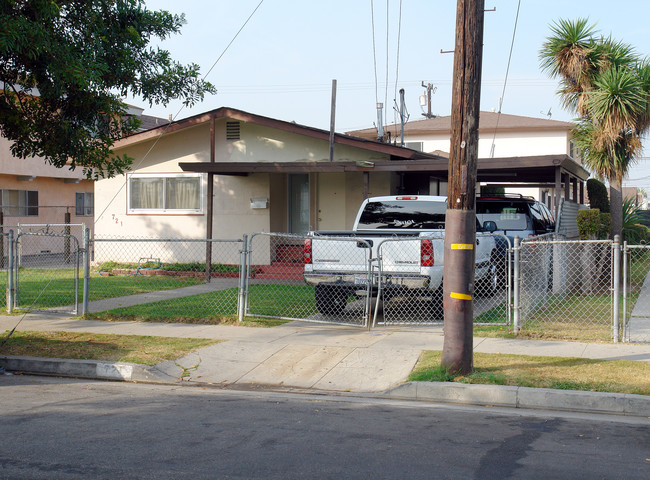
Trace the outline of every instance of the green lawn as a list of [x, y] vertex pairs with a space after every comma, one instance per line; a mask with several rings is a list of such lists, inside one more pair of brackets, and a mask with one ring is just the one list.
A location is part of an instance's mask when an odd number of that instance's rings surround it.
[[558, 357], [550, 357], [504, 354], [474, 353], [474, 371], [468, 376], [450, 375], [441, 365], [441, 351], [424, 351], [409, 377], [409, 381], [446, 381], [475, 384], [489, 384], [590, 391], [614, 392], [650, 395], [650, 369], [645, 361], [610, 360]]
[[[144, 321], [178, 322], [210, 324], [231, 323], [237, 317], [237, 302], [238, 292], [237, 288], [223, 290], [181, 298], [166, 300], [128, 307], [118, 308], [88, 315], [89, 318], [106, 319], [124, 319]], [[286, 316], [295, 309], [304, 308], [306, 304], [314, 306], [313, 288], [308, 286], [296, 286], [272, 284], [250, 285], [251, 315], [274, 316]]]
[[[35, 308], [39, 309], [57, 307], [73, 304], [75, 299], [75, 274], [74, 269], [20, 269], [18, 276], [17, 308], [30, 309]], [[89, 301], [184, 287], [204, 283], [201, 279], [190, 277], [144, 276], [103, 276], [93, 273], [89, 279]], [[82, 302], [83, 288], [83, 271], [78, 281], [78, 301]], [[0, 275], [0, 288], [6, 288], [6, 275]]]

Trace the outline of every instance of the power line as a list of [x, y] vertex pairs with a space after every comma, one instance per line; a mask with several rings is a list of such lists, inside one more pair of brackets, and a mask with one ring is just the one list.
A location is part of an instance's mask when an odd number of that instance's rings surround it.
[[519, 0], [518, 3], [515, 19], [511, 43], [506, 70], [501, 98], [498, 107], [498, 111], [494, 133], [490, 152], [490, 156], [493, 157], [494, 155], [495, 141], [501, 113], [501, 109], [506, 89], [508, 78], [515, 38], [517, 27], [520, 8], [521, 0]]
[[388, 123], [387, 116], [388, 118], [388, 100], [389, 78], [389, 21], [390, 17], [389, 4], [389, 0], [386, 0], [386, 63], [385, 68], [386, 72], [385, 79], [385, 95], [384, 104], [385, 108], [384, 113], [384, 124]]
[[[397, 97], [398, 88], [399, 72], [400, 48], [401, 42], [401, 36], [402, 14], [402, 0], [400, 0], [399, 5], [398, 30], [397, 40], [396, 63], [395, 83], [394, 96], [395, 100]], [[397, 123], [397, 113], [394, 108], [394, 123]]]
[[375, 32], [374, 9], [374, 0], [370, 0], [371, 12], [372, 39], [373, 58], [374, 72], [374, 76], [375, 96], [376, 104], [378, 104], [378, 85], [377, 68], [376, 49]]

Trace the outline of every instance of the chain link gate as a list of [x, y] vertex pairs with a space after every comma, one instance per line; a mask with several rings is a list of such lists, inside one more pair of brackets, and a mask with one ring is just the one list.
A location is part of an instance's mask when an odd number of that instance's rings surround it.
[[[31, 310], [41, 310], [77, 314], [80, 294], [80, 279], [79, 274], [82, 250], [76, 237], [66, 234], [21, 232], [15, 237], [15, 242], [12, 277], [13, 281], [13, 295], [11, 308], [19, 308]], [[27, 255], [23, 252], [32, 252]]]
[[629, 245], [625, 243], [623, 251], [623, 309], [622, 336], [624, 342], [650, 342], [650, 245]]
[[[430, 284], [442, 285], [442, 269], [435, 269], [431, 279], [426, 268], [422, 272], [419, 264], [421, 253], [421, 238], [405, 238], [385, 239], [374, 244], [373, 240], [347, 236], [293, 235], [281, 233], [257, 233], [250, 236], [245, 287], [245, 315], [363, 326], [382, 324], [434, 324], [442, 322], [442, 289], [429, 289]], [[477, 276], [475, 318], [477, 324], [505, 325], [509, 323], [510, 303], [510, 251], [508, 239], [504, 236], [486, 235], [495, 239], [496, 248]], [[439, 259], [443, 252], [431, 251]]]
[[372, 257], [371, 245], [361, 238], [297, 235], [278, 233], [255, 233], [250, 237], [247, 255], [246, 290], [246, 304], [244, 310], [246, 316], [267, 317], [325, 323], [365, 326], [368, 320], [371, 283], [370, 261]]
[[[373, 262], [373, 276], [378, 279], [378, 294], [373, 311], [373, 324], [395, 325], [400, 324], [420, 325], [439, 324], [443, 322], [442, 268], [436, 269], [413, 263], [419, 258], [421, 263], [422, 249], [430, 245], [433, 250], [430, 252], [434, 260], [442, 257], [442, 242], [421, 243], [427, 238], [395, 238], [382, 241], [377, 250], [377, 262]], [[505, 235], [481, 235], [478, 239], [494, 238], [495, 246], [490, 255], [489, 261], [477, 262], [476, 281], [473, 289], [474, 313], [474, 325], [510, 325], [511, 295], [510, 281], [511, 269], [510, 242]]]
[[520, 329], [570, 340], [593, 341], [608, 341], [619, 338], [615, 331], [615, 307], [618, 300], [614, 288], [616, 248], [618, 244], [611, 241], [570, 241], [545, 238], [523, 239], [520, 245], [515, 245], [515, 309], [514, 322], [516, 330]]

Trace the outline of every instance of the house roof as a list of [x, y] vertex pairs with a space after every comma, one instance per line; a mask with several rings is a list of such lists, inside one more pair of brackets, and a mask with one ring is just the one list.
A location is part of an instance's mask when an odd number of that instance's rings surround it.
[[[541, 118], [529, 117], [493, 112], [481, 111], [479, 119], [479, 132], [492, 132], [498, 130], [570, 130], [574, 127], [574, 123]], [[441, 116], [433, 118], [407, 122], [404, 127], [405, 133], [413, 135], [417, 134], [432, 133], [443, 134], [451, 132], [451, 116]], [[348, 135], [366, 138], [375, 138], [377, 134], [376, 127], [347, 132]], [[394, 124], [383, 127], [394, 138], [398, 137], [401, 125]]]
[[[162, 135], [176, 132], [202, 124], [207, 123], [212, 119], [228, 119], [272, 128], [329, 142], [330, 136], [329, 131], [263, 116], [227, 107], [222, 107], [217, 109], [180, 120], [166, 123], [142, 132], [135, 133], [116, 142], [114, 148], [121, 148], [153, 139]], [[417, 159], [426, 158], [431, 159], [438, 158], [438, 155], [424, 153], [419, 151], [362, 138], [336, 133], [334, 137], [334, 143], [359, 148], [385, 154], [392, 159]]]

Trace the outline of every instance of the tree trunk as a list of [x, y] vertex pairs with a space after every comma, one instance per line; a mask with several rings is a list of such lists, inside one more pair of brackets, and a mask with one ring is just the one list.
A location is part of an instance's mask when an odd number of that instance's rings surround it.
[[478, 135], [482, 57], [484, 0], [457, 0], [457, 10], [452, 107], [448, 194], [445, 236], [443, 280], [444, 340], [441, 365], [453, 373], [467, 374], [473, 370], [473, 335], [474, 249], [476, 234], [475, 196], [478, 154]]
[[610, 209], [612, 225], [610, 238], [613, 239], [617, 234], [622, 240], [623, 211], [622, 183], [614, 177], [609, 179], [610, 189]]

